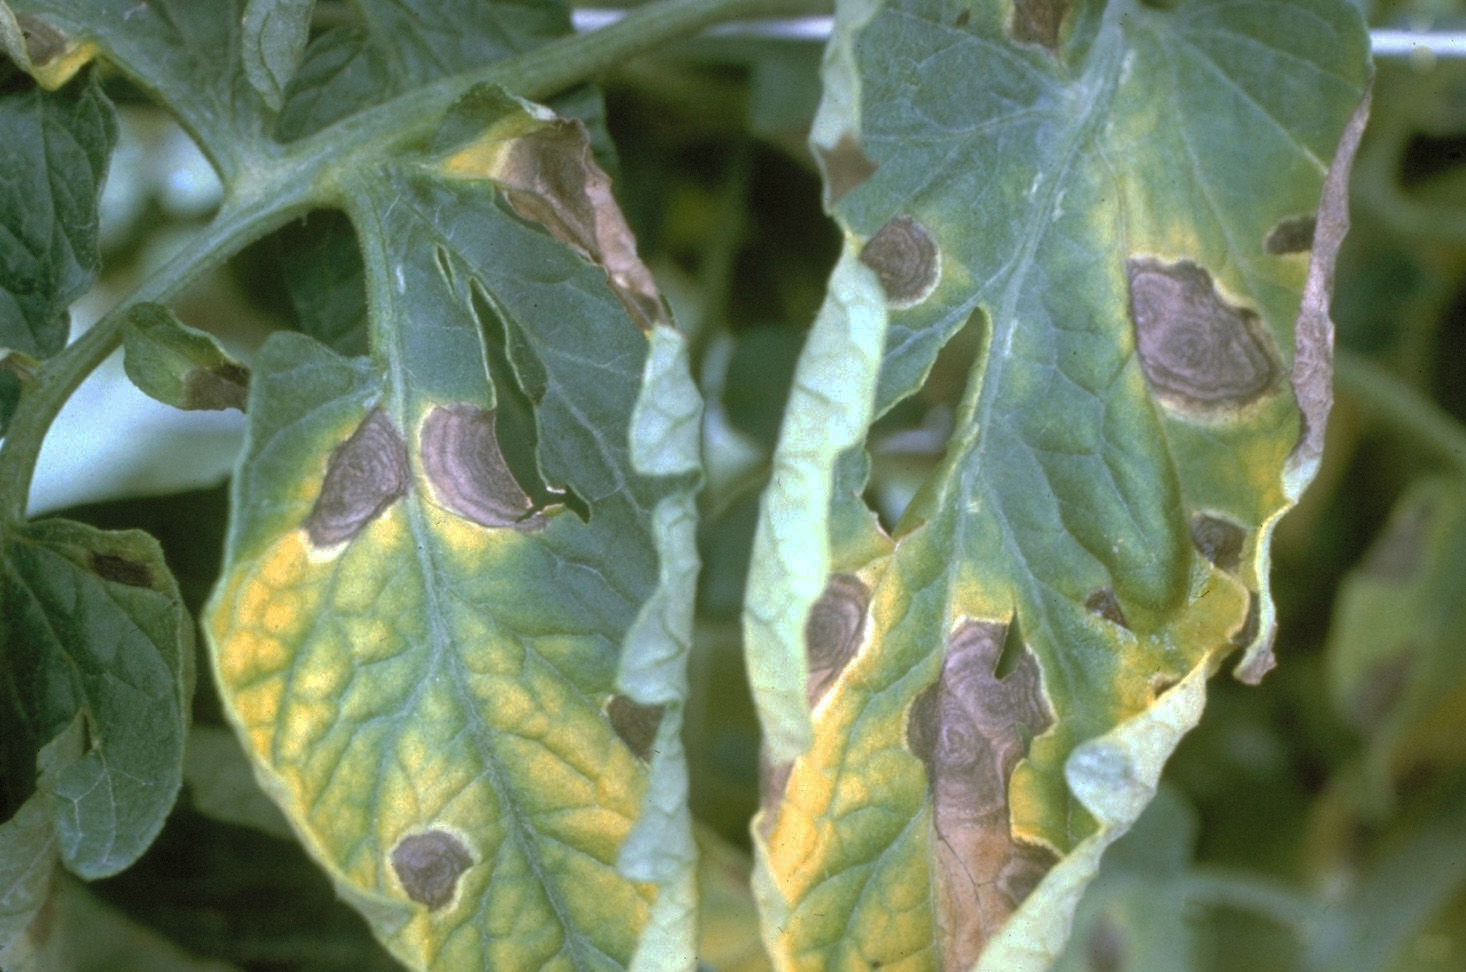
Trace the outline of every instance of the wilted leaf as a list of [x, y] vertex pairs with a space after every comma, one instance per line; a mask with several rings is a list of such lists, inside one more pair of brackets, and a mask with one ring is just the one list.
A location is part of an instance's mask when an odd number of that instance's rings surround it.
[[116, 113], [93, 76], [88, 76], [52, 93], [26, 82], [9, 82], [0, 93], [0, 191], [0, 217], [6, 230], [0, 237], [0, 348], [11, 348], [40, 358], [61, 350], [67, 338], [69, 305], [91, 285], [100, 267], [97, 250], [98, 202], [117, 131]]
[[[349, 210], [363, 244], [373, 311], [371, 356], [349, 362], [301, 335], [275, 335], [255, 360], [248, 445], [238, 474], [225, 574], [212, 602], [208, 624], [225, 700], [267, 787], [334, 879], [397, 956], [413, 968], [676, 968], [692, 948], [692, 849], [679, 736], [695, 557], [692, 541], [698, 402], [674, 331], [641, 332], [607, 281], [606, 270], [504, 207], [488, 174], [454, 163], [463, 146], [454, 140], [423, 158], [389, 162], [353, 183]], [[471, 113], [484, 131], [510, 124], [525, 136], [552, 122], [519, 103], [469, 103], [449, 127], [461, 135]], [[529, 442], [528, 463], [507, 447]]]
[[[1266, 574], [1271, 527], [1311, 477], [1326, 402], [1331, 335], [1326, 315], [1333, 254], [1342, 235], [1344, 179], [1363, 116], [1347, 127], [1365, 88], [1367, 41], [1355, 7], [1344, 2], [970, 4], [902, 0], [841, 6], [825, 67], [825, 99], [812, 134], [847, 247], [795, 378], [754, 554], [746, 619], [751, 674], [774, 758], [758, 832], [767, 939], [781, 968], [1042, 969], [1052, 962], [1098, 855], [1143, 809], [1166, 757], [1200, 713], [1206, 676], [1237, 647], [1248, 648], [1247, 676], [1265, 671], [1274, 619]], [[916, 390], [943, 344], [969, 323], [982, 337], [944, 458], [887, 541], [862, 506], [864, 421]], [[870, 337], [841, 357], [828, 354], [831, 340], [852, 330], [857, 305], [886, 350], [871, 394]], [[1267, 243], [1318, 212], [1312, 253]], [[848, 625], [816, 624], [819, 607], [858, 585], [869, 594], [845, 603]]]
[[140, 532], [104, 532], [65, 520], [44, 520], [10, 528], [4, 538], [4, 559], [0, 566], [0, 641], [5, 649], [6, 746], [43, 746], [80, 717], [86, 738], [80, 752], [41, 783], [53, 796], [53, 820], [62, 862], [79, 877], [94, 878], [113, 874], [131, 864], [152, 841], [173, 803], [180, 784], [184, 739], [193, 684], [193, 627], [154, 539]]
[[242, 411], [246, 401], [249, 373], [245, 367], [224, 352], [212, 336], [185, 326], [167, 308], [157, 304], [143, 303], [129, 307], [123, 333], [125, 372], [138, 388], [156, 400], [183, 410], [218, 410], [234, 408]]

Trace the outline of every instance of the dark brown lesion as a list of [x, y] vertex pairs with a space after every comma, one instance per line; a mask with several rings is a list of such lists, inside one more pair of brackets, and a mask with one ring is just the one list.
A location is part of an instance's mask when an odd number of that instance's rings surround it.
[[1265, 237], [1263, 243], [1264, 251], [1271, 255], [1283, 255], [1310, 251], [1312, 247], [1316, 229], [1317, 219], [1314, 214], [1283, 219], [1271, 228]]
[[837, 574], [831, 576], [824, 591], [811, 608], [806, 620], [804, 631], [807, 665], [807, 698], [811, 709], [822, 699], [857, 652], [864, 633], [870, 593], [865, 584], [855, 575]]
[[759, 836], [766, 842], [772, 833], [776, 819], [784, 798], [793, 769], [793, 761], [775, 764], [769, 758], [766, 747], [761, 745], [759, 755], [759, 808], [761, 813], [758, 823]]
[[1269, 392], [1277, 383], [1281, 372], [1276, 353], [1255, 312], [1229, 303], [1218, 293], [1209, 272], [1187, 259], [1168, 264], [1147, 257], [1127, 260], [1130, 296], [1129, 311], [1135, 327], [1137, 349], [1144, 374], [1154, 394], [1165, 404], [1184, 411], [1211, 412], [1245, 406]]
[[1008, 783], [1033, 739], [1053, 724], [1054, 718], [1043, 689], [1040, 669], [1033, 653], [1025, 647], [1004, 678], [995, 673], [1009, 631], [1003, 623], [968, 620], [952, 634], [939, 680], [915, 699], [907, 719], [908, 749], [925, 763], [933, 806], [934, 850], [943, 970], [969, 969], [986, 943], [1058, 859], [1050, 850], [1015, 839], [1010, 827]]
[[391, 866], [407, 896], [430, 910], [437, 910], [452, 902], [461, 875], [474, 863], [468, 849], [458, 837], [443, 830], [432, 829], [405, 837], [394, 847], [390, 855]]
[[1086, 598], [1085, 606], [1088, 611], [1118, 626], [1129, 628], [1117, 596], [1113, 588], [1107, 586], [1095, 590]]
[[1235, 574], [1238, 570], [1247, 539], [1247, 532], [1243, 527], [1226, 519], [1202, 513], [1193, 515], [1190, 524], [1190, 531], [1193, 544], [1199, 553], [1219, 569], [1230, 574]]
[[407, 492], [410, 480], [407, 452], [402, 438], [382, 409], [373, 409], [349, 438], [331, 452], [319, 495], [304, 525], [311, 543], [317, 547], [331, 546], [351, 539]]
[[151, 588], [153, 584], [152, 572], [147, 564], [131, 560], [117, 555], [98, 552], [92, 552], [88, 558], [91, 571], [104, 580], [129, 586], [144, 588]]
[[424, 471], [438, 501], [454, 513], [485, 527], [511, 527], [523, 530], [540, 528], [545, 523], [542, 517], [532, 515], [533, 503], [514, 477], [500, 449], [495, 429], [495, 412], [468, 404], [460, 403], [434, 407], [423, 422], [419, 439]]
[[1057, 53], [1060, 42], [1063, 21], [1071, 6], [1071, 0], [1014, 0], [1009, 29], [1014, 40], [1019, 43], [1041, 46], [1051, 53]]
[[875, 272], [883, 288], [888, 304], [894, 308], [910, 307], [926, 299], [935, 288], [940, 276], [941, 262], [940, 248], [934, 235], [919, 220], [907, 215], [899, 215], [891, 219], [865, 243], [859, 255], [860, 261]]
[[623, 695], [615, 695], [607, 702], [606, 715], [614, 731], [638, 759], [644, 762], [649, 759], [665, 712], [665, 706], [641, 704]]

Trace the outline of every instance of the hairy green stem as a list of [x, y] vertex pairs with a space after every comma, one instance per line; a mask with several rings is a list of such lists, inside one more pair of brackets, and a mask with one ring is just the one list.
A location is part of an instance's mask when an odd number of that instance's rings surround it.
[[480, 84], [499, 84], [523, 97], [540, 100], [602, 73], [632, 57], [725, 21], [817, 11], [828, 6], [828, 0], [658, 0], [634, 11], [614, 25], [586, 34], [567, 37], [529, 52], [444, 79], [347, 118], [289, 146], [255, 145], [256, 156], [237, 168], [239, 178], [221, 211], [196, 240], [85, 334], [48, 363], [22, 397], [0, 448], [0, 522], [23, 520], [33, 471], [46, 431], [77, 385], [118, 347], [129, 307], [144, 301], [167, 301], [200, 274], [309, 208], [339, 202], [346, 182], [340, 176], [430, 136], [446, 111], [463, 93]]
[[1356, 406], [1368, 421], [1381, 423], [1450, 462], [1460, 471], [1466, 472], [1466, 428], [1423, 395], [1380, 366], [1363, 357], [1341, 349], [1335, 359], [1335, 383], [1338, 394]]

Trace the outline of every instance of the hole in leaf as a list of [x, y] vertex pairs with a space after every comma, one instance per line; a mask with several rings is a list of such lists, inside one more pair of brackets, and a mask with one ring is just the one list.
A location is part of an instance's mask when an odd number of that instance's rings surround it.
[[614, 695], [607, 704], [606, 714], [612, 728], [638, 759], [645, 761], [649, 759], [665, 710], [665, 706], [641, 704], [623, 695]]
[[1005, 679], [1014, 672], [1020, 661], [1029, 652], [1023, 639], [1016, 611], [1005, 632], [1000, 653], [993, 674], [1000, 680]]
[[473, 308], [484, 336], [489, 368], [496, 394], [495, 424], [499, 448], [510, 472], [537, 509], [559, 503], [571, 510], [585, 523], [591, 518], [589, 504], [567, 483], [549, 484], [542, 471], [539, 459], [539, 428], [534, 406], [545, 395], [547, 378], [534, 352], [518, 336], [514, 325], [500, 315], [490, 299], [475, 284]]

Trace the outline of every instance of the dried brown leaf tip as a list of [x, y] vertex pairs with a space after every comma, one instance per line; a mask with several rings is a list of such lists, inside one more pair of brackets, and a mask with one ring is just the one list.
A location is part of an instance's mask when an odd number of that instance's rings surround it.
[[513, 139], [473, 145], [447, 161], [447, 171], [467, 175], [486, 175], [495, 182], [514, 211], [523, 218], [543, 226], [553, 237], [604, 268], [608, 281], [635, 324], [644, 331], [670, 320], [652, 275], [637, 255], [636, 241], [611, 192], [609, 177], [593, 158], [587, 129], [578, 119], [552, 118], [538, 121]]
[[656, 739], [665, 711], [665, 706], [641, 704], [625, 696], [615, 695], [608, 701], [606, 708], [607, 718], [617, 735], [639, 760], [647, 761], [652, 753], [652, 746]]
[[881, 283], [889, 306], [898, 309], [914, 306], [929, 297], [940, 279], [941, 261], [940, 248], [934, 235], [920, 222], [911, 216], [901, 215], [892, 218], [864, 245], [859, 255], [860, 261], [875, 272]]
[[1036, 658], [1023, 647], [1004, 678], [996, 670], [1009, 632], [1000, 622], [968, 621], [951, 636], [939, 680], [914, 701], [907, 721], [908, 748], [925, 763], [933, 802], [934, 851], [942, 970], [971, 969], [986, 943], [1056, 861], [1053, 852], [1015, 839], [1010, 828], [1008, 783], [1033, 738], [1053, 724]]
[[854, 575], [833, 575], [807, 616], [804, 632], [808, 670], [807, 681], [807, 696], [810, 707], [814, 707], [830, 689], [854, 656], [862, 638], [870, 597], [868, 587]]
[[318, 547], [332, 546], [351, 539], [407, 492], [410, 479], [407, 452], [401, 436], [383, 411], [374, 408], [345, 442], [335, 448], [328, 459], [326, 473], [317, 499], [304, 525], [312, 544]]
[[877, 171], [878, 166], [864, 154], [855, 135], [847, 131], [840, 138], [833, 147], [815, 146], [814, 151], [824, 177], [828, 203], [834, 203], [866, 181]]
[[1312, 235], [1309, 268], [1295, 328], [1294, 359], [1290, 379], [1302, 416], [1302, 434], [1288, 461], [1288, 468], [1310, 474], [1322, 453], [1324, 432], [1332, 401], [1333, 347], [1334, 327], [1328, 311], [1332, 300], [1336, 256], [1349, 226], [1349, 176], [1369, 113], [1370, 96], [1367, 91], [1345, 128], [1326, 177]]
[[1057, 53], [1064, 19], [1071, 5], [1070, 0], [1014, 0], [1010, 24], [1010, 31], [1013, 38], [1018, 43], [1042, 46], [1051, 53]]
[[431, 910], [437, 910], [452, 902], [460, 876], [474, 863], [471, 854], [459, 838], [445, 831], [434, 829], [404, 837], [392, 850], [390, 860], [394, 872], [408, 897]]
[[495, 413], [469, 404], [460, 403], [432, 408], [421, 428], [420, 445], [424, 471], [437, 499], [452, 512], [485, 527], [512, 527], [523, 530], [540, 528], [545, 520], [531, 515], [533, 504], [515, 478], [500, 449], [495, 429]]
[[1276, 354], [1255, 312], [1229, 303], [1217, 291], [1209, 272], [1186, 259], [1170, 264], [1147, 258], [1128, 260], [1130, 307], [1142, 369], [1154, 394], [1164, 403], [1183, 412], [1211, 412], [1245, 406], [1269, 392], [1280, 374]]

